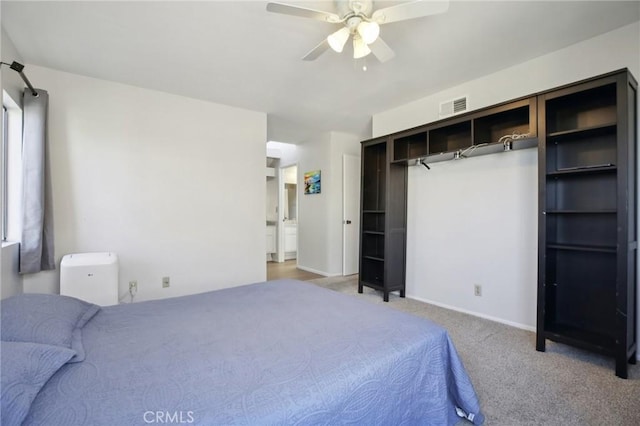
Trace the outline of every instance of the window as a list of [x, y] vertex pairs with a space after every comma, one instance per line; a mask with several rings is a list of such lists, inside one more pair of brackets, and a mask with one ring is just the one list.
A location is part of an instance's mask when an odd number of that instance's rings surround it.
[[2, 209], [1, 232], [2, 241], [7, 241], [8, 209], [8, 130], [8, 115], [6, 107], [3, 104], [2, 113], [2, 139], [1, 166], [0, 170], [2, 170], [1, 189], [0, 187]]
[[19, 241], [20, 237], [22, 172], [22, 112], [19, 106], [7, 93], [3, 91], [2, 130], [2, 145], [0, 153], [0, 200], [1, 212], [0, 229], [2, 241]]

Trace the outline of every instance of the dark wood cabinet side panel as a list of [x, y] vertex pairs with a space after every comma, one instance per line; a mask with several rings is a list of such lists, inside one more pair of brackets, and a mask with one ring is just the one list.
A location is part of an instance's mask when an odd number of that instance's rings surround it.
[[[538, 276], [537, 304], [536, 317], [536, 328], [537, 332], [536, 341], [536, 349], [539, 351], [545, 351], [545, 339], [546, 321], [552, 316], [555, 309], [546, 302], [549, 297], [552, 301], [551, 293], [552, 289], [547, 287], [547, 282], [552, 283], [553, 281], [547, 272], [548, 267], [551, 272], [555, 270], [552, 259], [547, 258], [546, 241], [547, 232], [543, 232], [547, 227], [546, 212], [547, 208], [546, 201], [548, 199], [546, 181], [547, 183], [547, 160], [546, 120], [540, 118], [537, 122], [538, 132]], [[545, 117], [545, 98], [542, 94], [537, 101], [537, 112], [539, 117]], [[548, 309], [549, 313], [545, 313]]]
[[386, 278], [388, 282], [388, 289], [393, 290], [400, 290], [404, 291], [405, 287], [406, 253], [406, 212], [407, 182], [408, 170], [405, 165], [395, 164], [389, 164], [389, 186], [390, 190], [387, 208], [388, 213], [387, 224], [388, 236], [385, 249], [387, 261], [386, 268]]
[[626, 172], [624, 176], [626, 186], [625, 215], [621, 220], [625, 220], [625, 227], [622, 226], [620, 239], [626, 242], [627, 253], [620, 265], [621, 273], [625, 278], [624, 283], [619, 281], [617, 290], [619, 295], [618, 307], [619, 311], [619, 326], [621, 330], [621, 338], [627, 351], [627, 359], [630, 355], [635, 356], [637, 344], [636, 338], [637, 334], [637, 321], [638, 315], [636, 303], [637, 288], [635, 284], [637, 279], [637, 214], [634, 214], [637, 210], [637, 145], [638, 141], [637, 104], [637, 85], [630, 75], [621, 76], [620, 88], [618, 94], [621, 106], [618, 120], [621, 133], [621, 139], [626, 146]]

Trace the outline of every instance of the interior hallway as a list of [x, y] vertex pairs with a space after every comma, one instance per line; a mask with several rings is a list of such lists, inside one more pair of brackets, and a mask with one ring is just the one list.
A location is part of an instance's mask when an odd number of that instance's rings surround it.
[[290, 278], [304, 281], [319, 278], [323, 278], [324, 276], [302, 270], [297, 268], [297, 262], [295, 258], [291, 260], [288, 260], [282, 263], [274, 262], [267, 262], [267, 280], [271, 280], [283, 278]]

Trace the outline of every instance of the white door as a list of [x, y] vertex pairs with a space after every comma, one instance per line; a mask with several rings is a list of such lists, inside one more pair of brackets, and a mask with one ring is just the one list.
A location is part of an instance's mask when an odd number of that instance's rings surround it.
[[360, 212], [360, 169], [361, 167], [360, 158], [352, 155], [344, 155], [343, 158], [343, 275], [350, 275], [358, 273], [359, 246]]

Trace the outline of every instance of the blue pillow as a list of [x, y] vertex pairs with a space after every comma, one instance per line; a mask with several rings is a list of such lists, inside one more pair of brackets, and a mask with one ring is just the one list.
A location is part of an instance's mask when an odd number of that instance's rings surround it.
[[29, 342], [57, 346], [74, 350], [76, 354], [69, 362], [79, 362], [85, 359], [85, 354], [82, 342], [82, 327], [100, 310], [99, 306], [72, 297], [49, 294], [22, 294], [2, 300], [0, 307], [1, 317], [0, 332], [2, 341]]
[[76, 354], [73, 350], [56, 346], [22, 342], [13, 342], [1, 341], [0, 346], [0, 356], [2, 361], [0, 368], [0, 385], [1, 393], [0, 400], [2, 416], [2, 424], [13, 425], [20, 425], [27, 415], [33, 401], [40, 390], [53, 374], [57, 371]]

